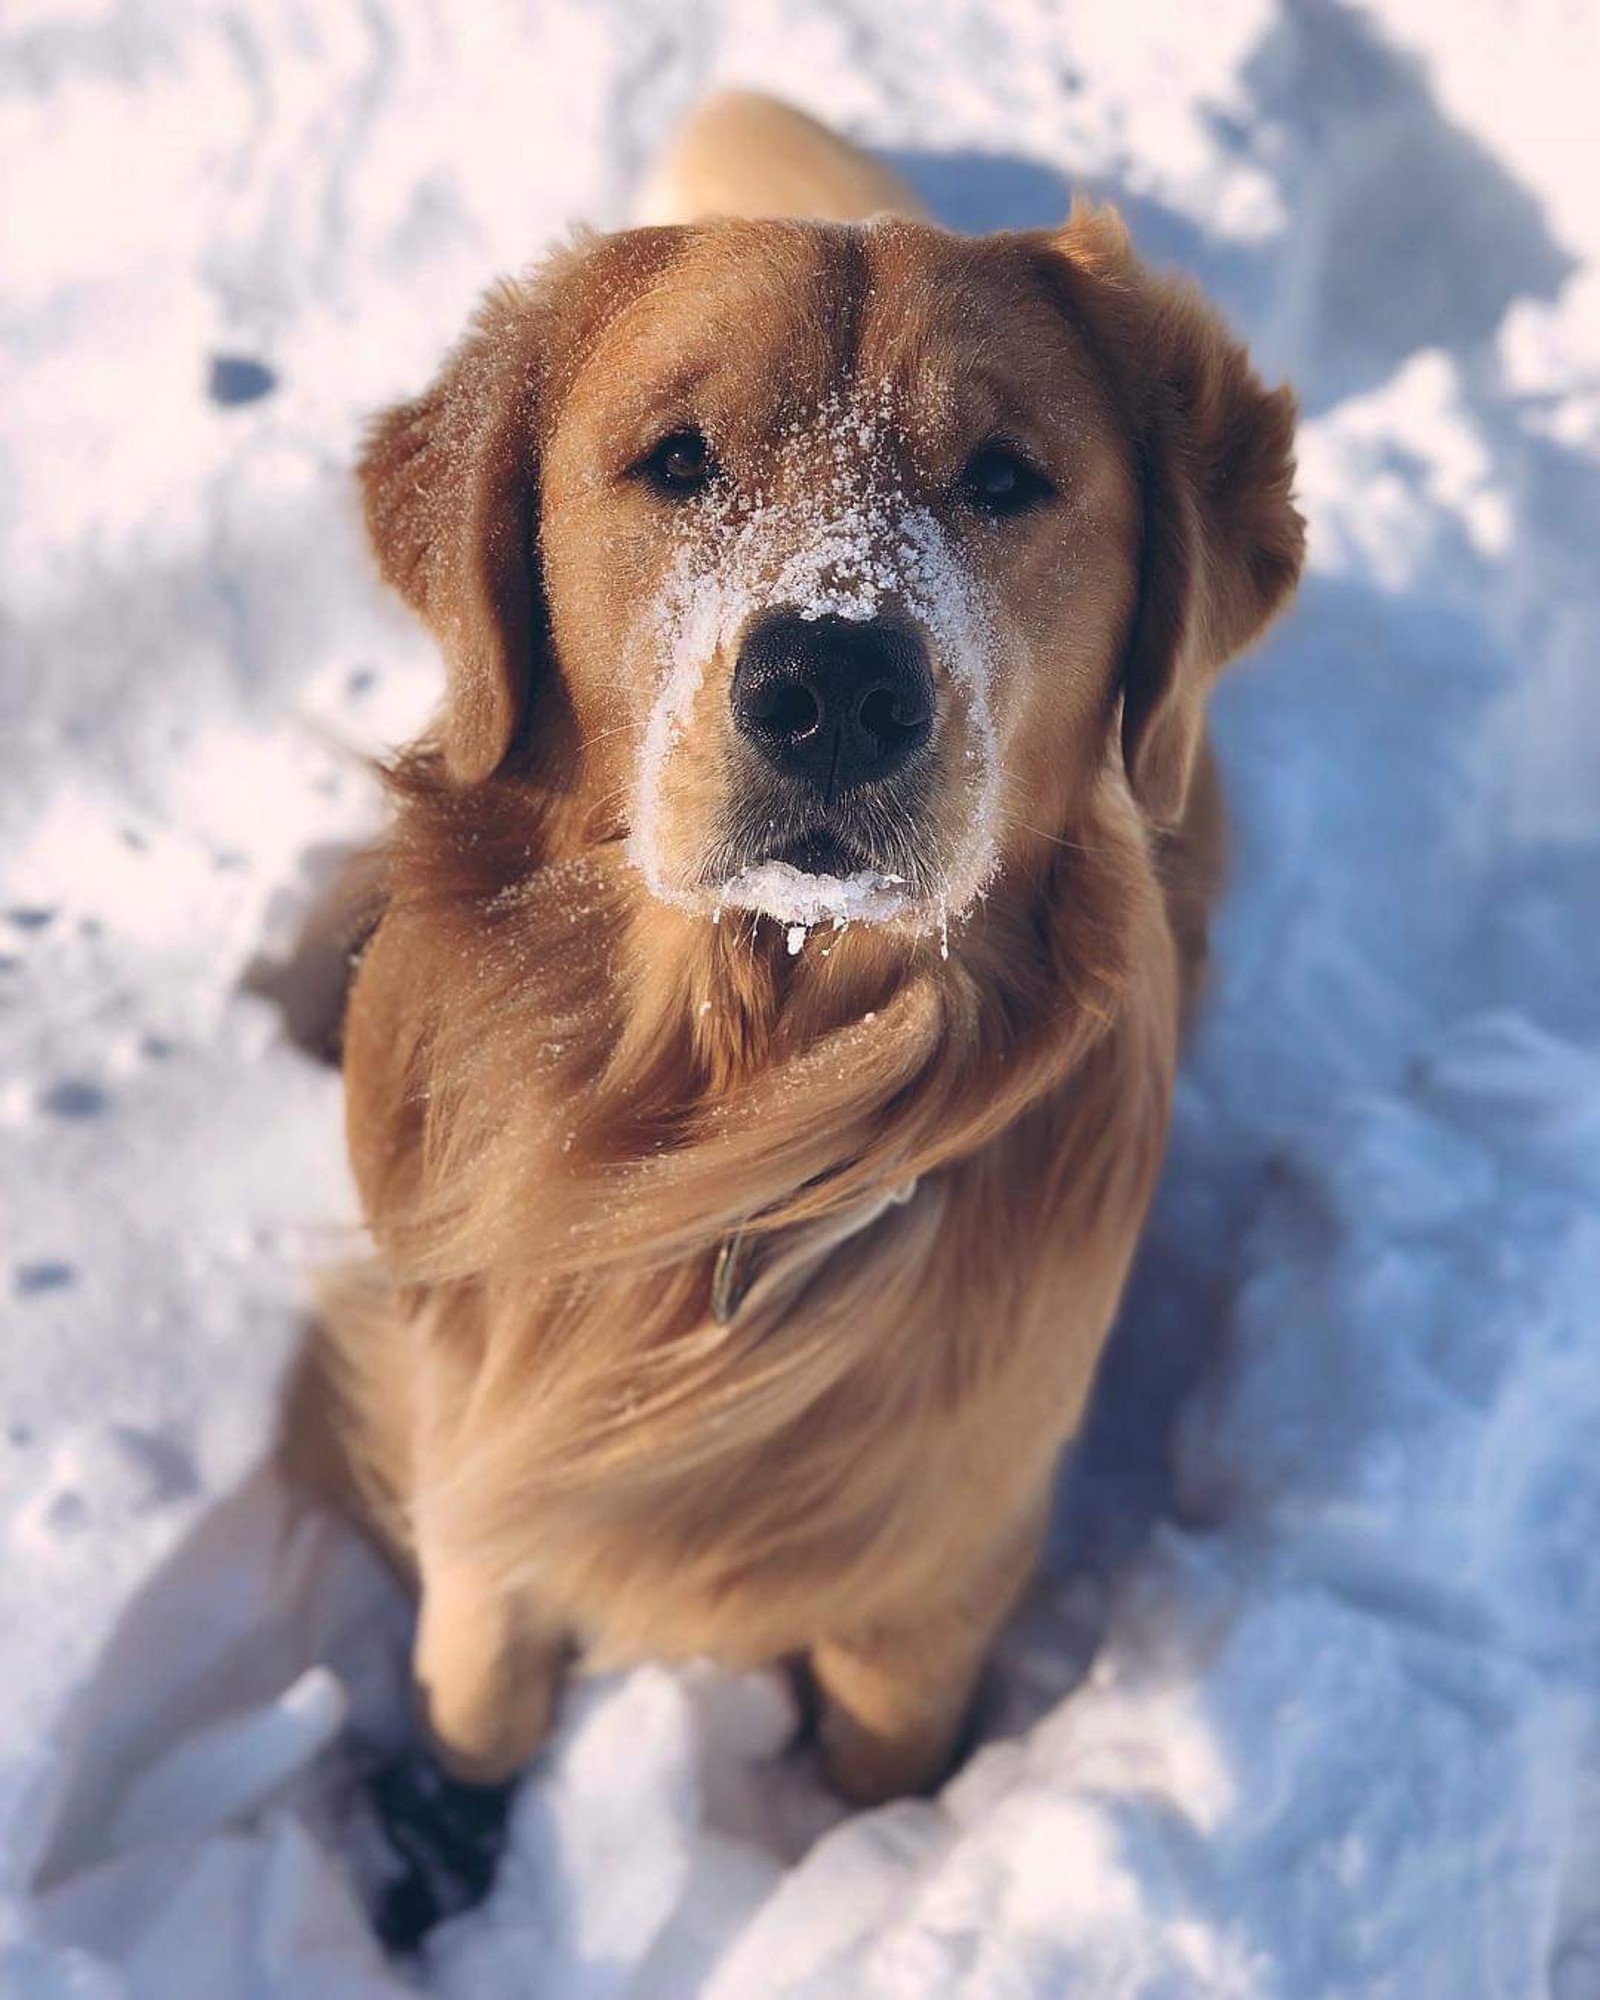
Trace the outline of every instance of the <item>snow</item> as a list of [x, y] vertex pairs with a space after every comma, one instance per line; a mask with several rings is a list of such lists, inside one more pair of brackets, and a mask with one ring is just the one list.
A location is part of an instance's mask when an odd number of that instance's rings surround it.
[[[0, 677], [0, 1138], [5, 1167], [0, 1444], [0, 1993], [26, 2000], [577, 1996], [770, 1996], [1593, 2000], [1600, 1994], [1600, 680], [1600, 209], [1593, 197], [1594, 12], [1551, 0], [1159, 8], [938, 5], [897, 21], [859, 1], [433, 10], [418, 4], [129, 8], [37, 0], [8, 10], [0, 71], [4, 672]], [[361, 1908], [383, 1872], [362, 1778], [402, 1732], [405, 1607], [371, 1557], [330, 1520], [294, 1515], [257, 1462], [313, 1268], [350, 1241], [336, 1083], [285, 1034], [283, 957], [375, 803], [352, 751], [396, 741], [428, 711], [438, 680], [426, 641], [378, 593], [361, 551], [347, 473], [361, 415], [422, 382], [491, 273], [523, 263], [578, 215], [614, 222], [659, 136], [713, 78], [776, 86], [884, 147], [952, 222], [1051, 221], [1074, 183], [1121, 198], [1146, 249], [1191, 267], [1303, 400], [1313, 568], [1297, 612], [1214, 705], [1237, 837], [1208, 1006], [1181, 1080], [1169, 1171], [1037, 1591], [1005, 1639], [977, 1755], [937, 1798], [849, 1816], [813, 1784], [776, 1678], [647, 1668], [575, 1688], [556, 1742], [518, 1790], [498, 1885], [406, 1965], [384, 1960]]]

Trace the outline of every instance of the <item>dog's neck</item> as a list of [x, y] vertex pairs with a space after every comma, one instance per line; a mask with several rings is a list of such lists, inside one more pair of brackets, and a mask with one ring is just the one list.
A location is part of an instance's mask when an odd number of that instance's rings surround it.
[[975, 1152], [1063, 1081], [1114, 1020], [1137, 932], [1164, 923], [1137, 827], [1051, 847], [1016, 869], [944, 941], [893, 937], [864, 924], [815, 934], [797, 956], [773, 921], [730, 912], [717, 924], [653, 900], [615, 838], [561, 856], [535, 796], [511, 782], [480, 789], [468, 806], [431, 767], [413, 765], [397, 776], [401, 810], [391, 853], [391, 896], [427, 909], [438, 995], [427, 1041], [428, 1173], [411, 1230], [422, 1277], [486, 1277], [489, 1248], [505, 1260], [507, 1204], [527, 1219], [514, 1236], [520, 1283], [569, 1282], [711, 1258], [735, 1231], [767, 1234], [847, 1215], [906, 1182]]

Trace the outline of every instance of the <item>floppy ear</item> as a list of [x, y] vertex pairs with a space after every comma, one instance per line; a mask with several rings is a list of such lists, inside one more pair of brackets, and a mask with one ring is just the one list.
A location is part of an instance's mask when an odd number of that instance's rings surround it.
[[1064, 283], [1068, 310], [1100, 359], [1133, 441], [1141, 492], [1143, 535], [1138, 603], [1125, 657], [1122, 686], [1122, 751], [1130, 787], [1152, 821], [1169, 826], [1180, 819], [1202, 734], [1205, 698], [1228, 659], [1256, 639], [1293, 593], [1303, 559], [1304, 525], [1292, 502], [1295, 401], [1286, 385], [1268, 392], [1253, 371], [1247, 353], [1191, 283], [1152, 274], [1137, 261], [1117, 213], [1075, 206], [1067, 226], [1048, 239], [1058, 287]]
[[373, 423], [358, 467], [368, 531], [381, 573], [433, 632], [444, 654], [448, 679], [442, 738], [448, 772], [459, 783], [481, 782], [501, 766], [511, 749], [529, 697], [545, 624], [537, 576], [537, 310], [527, 288], [507, 283], [490, 292], [468, 333], [426, 393], [385, 413]]

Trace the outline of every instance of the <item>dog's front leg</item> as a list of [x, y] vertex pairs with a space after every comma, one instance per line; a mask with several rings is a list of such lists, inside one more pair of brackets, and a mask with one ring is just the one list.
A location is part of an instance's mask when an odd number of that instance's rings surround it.
[[412, 1669], [420, 1719], [438, 1761], [453, 1777], [478, 1785], [504, 1782], [525, 1765], [547, 1737], [570, 1648], [567, 1634], [541, 1618], [524, 1594], [510, 1594], [459, 1558], [426, 1546], [421, 1552], [421, 1598]]
[[862, 1806], [929, 1789], [946, 1775], [958, 1752], [980, 1675], [997, 1631], [1015, 1603], [1035, 1563], [1044, 1520], [1043, 1504], [1005, 1537], [993, 1561], [958, 1593], [811, 1649], [811, 1668], [821, 1702], [818, 1730], [821, 1759], [830, 1784], [846, 1799]]
[[436, 1759], [449, 1775], [474, 1785], [498, 1784], [512, 1777], [528, 1762], [547, 1736], [571, 1646], [566, 1628], [544, 1613], [528, 1585], [510, 1585], [484, 1554], [493, 1537], [470, 1505], [441, 1518], [434, 1496], [454, 1485], [464, 1453], [463, 1416], [471, 1407], [485, 1346], [481, 1295], [465, 1288], [416, 1297], [409, 1332], [413, 1360], [410, 1445], [414, 1552], [420, 1600], [411, 1664], [418, 1719]]
[[823, 1770], [832, 1788], [852, 1804], [867, 1806], [932, 1788], [952, 1765], [984, 1656], [982, 1646], [950, 1644], [941, 1633], [930, 1650], [924, 1630], [910, 1624], [897, 1628], [880, 1628], [849, 1642], [827, 1642], [812, 1649], [811, 1666], [821, 1699], [818, 1738]]

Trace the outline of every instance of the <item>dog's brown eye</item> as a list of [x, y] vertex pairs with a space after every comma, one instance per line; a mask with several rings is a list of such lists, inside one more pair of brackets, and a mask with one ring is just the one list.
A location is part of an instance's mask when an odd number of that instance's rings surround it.
[[702, 434], [692, 429], [685, 429], [670, 434], [659, 443], [643, 462], [641, 469], [658, 489], [675, 497], [693, 494], [703, 488], [713, 476], [714, 463], [708, 442]]
[[1008, 446], [996, 444], [983, 447], [970, 458], [962, 475], [961, 489], [968, 502], [979, 511], [994, 517], [1017, 515], [1035, 506], [1053, 491], [1049, 481], [1022, 454]]

